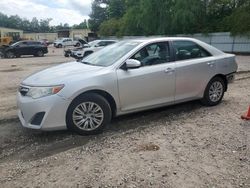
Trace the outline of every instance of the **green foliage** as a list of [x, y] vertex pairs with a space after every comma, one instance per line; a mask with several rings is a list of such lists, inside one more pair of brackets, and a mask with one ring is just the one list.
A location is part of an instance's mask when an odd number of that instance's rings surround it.
[[120, 18], [124, 15], [125, 11], [125, 0], [110, 0], [108, 6], [107, 10], [108, 14], [108, 18], [111, 19], [115, 18], [116, 19]]
[[87, 20], [85, 18], [84, 22], [81, 22], [78, 26], [77, 24], [73, 25], [73, 27], [71, 28], [76, 29], [87, 29], [88, 28], [87, 24]]
[[234, 10], [232, 14], [224, 19], [224, 22], [225, 24], [232, 33], [234, 35], [238, 35], [245, 34], [250, 35], [250, 1], [248, 4], [244, 4], [237, 9]]
[[[67, 23], [58, 25], [56, 26], [50, 26], [50, 22], [53, 20], [51, 18], [43, 19], [38, 20], [35, 16], [31, 21], [30, 21], [24, 18], [22, 18], [17, 15], [8, 16], [0, 12], [0, 27], [4, 27], [18, 29], [23, 30], [26, 32], [37, 32], [35, 33], [42, 32], [55, 32], [60, 29], [65, 29], [65, 28], [69, 29], [70, 28], [68, 24]], [[84, 22], [83, 22], [78, 25], [74, 25], [73, 28], [82, 29], [86, 29], [87, 27], [87, 22], [85, 19]]]
[[115, 36], [115, 35], [119, 36], [120, 27], [121, 21], [117, 19], [113, 18], [109, 20], [104, 22], [100, 25], [100, 29], [99, 32], [102, 33], [103, 36]]
[[157, 35], [180, 34], [189, 34], [201, 32], [203, 33], [212, 32], [230, 31], [234, 34], [249, 33], [250, 29], [250, 5], [249, 7], [250, 0], [136, 0], [138, 1], [130, 0], [110, 0], [106, 2], [108, 7], [104, 10], [107, 17], [97, 24], [100, 24], [95, 29], [102, 35]]
[[[107, 10], [108, 8], [106, 7], [107, 3], [106, 1], [98, 0], [94, 0], [92, 3], [92, 11], [90, 15], [89, 23], [90, 25], [90, 29], [95, 32], [97, 32], [98, 31], [101, 24], [103, 22], [108, 19], [108, 15]], [[105, 5], [105, 7], [101, 6], [104, 5]]]

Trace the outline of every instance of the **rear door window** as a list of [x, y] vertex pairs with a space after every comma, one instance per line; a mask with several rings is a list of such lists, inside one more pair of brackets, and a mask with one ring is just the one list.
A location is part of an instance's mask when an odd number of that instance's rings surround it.
[[194, 42], [190, 41], [180, 40], [176, 41], [173, 41], [173, 46], [175, 50], [176, 60], [184, 60], [191, 59], [202, 58], [211, 56], [211, 54], [199, 45]]

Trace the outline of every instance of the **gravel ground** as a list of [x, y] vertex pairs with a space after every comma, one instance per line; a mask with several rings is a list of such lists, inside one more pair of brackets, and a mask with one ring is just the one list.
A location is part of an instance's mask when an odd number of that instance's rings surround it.
[[68, 131], [48, 132], [42, 132], [25, 129], [21, 127], [16, 115], [15, 93], [20, 81], [29, 74], [47, 67], [72, 60], [62, 56], [62, 49], [50, 48], [50, 52], [46, 57], [40, 58], [29, 57], [14, 59], [0, 59], [0, 77], [1, 81], [0, 108], [0, 187], [140, 187], [250, 187], [250, 122], [243, 121], [239, 118], [247, 109], [250, 99], [250, 56], [237, 56], [240, 71], [237, 75], [237, 80], [230, 85], [222, 103], [217, 106], [208, 108], [201, 105], [196, 101], [120, 117], [114, 119], [107, 130], [102, 134], [95, 136], [79, 136]]

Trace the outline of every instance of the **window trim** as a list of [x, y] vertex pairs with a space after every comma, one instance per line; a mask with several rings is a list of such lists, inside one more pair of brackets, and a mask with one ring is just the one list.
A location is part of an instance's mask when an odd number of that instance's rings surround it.
[[130, 59], [132, 57], [141, 50], [146, 47], [150, 45], [156, 44], [159, 43], [167, 43], [167, 44], [169, 47], [170, 61], [168, 62], [163, 63], [159, 64], [157, 64], [149, 66], [142, 66], [137, 69], [139, 69], [144, 67], [148, 67], [160, 65], [164, 65], [170, 63], [174, 63], [175, 61], [175, 51], [173, 47], [172, 41], [168, 40], [166, 41], [157, 41], [156, 43], [156, 41], [149, 43], [148, 43], [144, 45], [125, 60], [118, 68], [119, 69], [125, 69], [123, 68], [126, 62], [126, 60]]

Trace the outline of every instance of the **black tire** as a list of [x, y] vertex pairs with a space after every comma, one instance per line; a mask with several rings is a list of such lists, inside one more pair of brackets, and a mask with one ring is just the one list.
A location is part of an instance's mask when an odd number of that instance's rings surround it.
[[[222, 100], [223, 99], [224, 93], [226, 89], [226, 84], [222, 78], [220, 77], [215, 77], [209, 81], [205, 90], [203, 98], [201, 100], [202, 104], [206, 106], [214, 106], [219, 104]], [[210, 89], [212, 90], [212, 86], [214, 85], [217, 84], [223, 88], [220, 89], [216, 91], [218, 91], [218, 95], [214, 94], [217, 96], [215, 98], [212, 93], [212, 92], [210, 94]], [[221, 90], [221, 94], [220, 92]]]
[[57, 48], [58, 46], [58, 48], [62, 48], [62, 44], [58, 44]]
[[44, 52], [41, 50], [40, 50], [36, 52], [35, 56], [39, 57], [43, 57], [44, 56]]
[[80, 43], [76, 43], [75, 47], [76, 45], [76, 47], [80, 47], [81, 44]]
[[[72, 101], [67, 111], [66, 117], [66, 121], [67, 127], [68, 129], [77, 133], [81, 135], [90, 135], [97, 134], [101, 133], [110, 121], [112, 116], [111, 109], [109, 104], [105, 98], [97, 94], [93, 93], [87, 93], [89, 94], [85, 94], [81, 95]], [[85, 115], [78, 113], [78, 109], [84, 109], [79, 105], [84, 103], [87, 107], [88, 110], [89, 108], [88, 103], [94, 104], [102, 109], [98, 112], [97, 110], [97, 113], [102, 114], [102, 120], [100, 120], [100, 124], [98, 126], [91, 130], [87, 130], [85, 129], [90, 127], [90, 122], [95, 123], [94, 121], [90, 120], [92, 118], [90, 117], [89, 117], [91, 113], [94, 114], [93, 110], [92, 112], [88, 111], [87, 109]], [[72, 117], [76, 114], [81, 114], [76, 116], [78, 116], [78, 120], [77, 121], [84, 121], [81, 125], [77, 126]], [[84, 129], [86, 123], [88, 126], [87, 125]], [[80, 120], [79, 119], [80, 116]]]
[[70, 56], [69, 53], [65, 52], [64, 55], [65, 57], [69, 57]]
[[14, 53], [9, 51], [10, 52], [7, 52], [5, 56], [7, 57], [5, 58], [14, 58], [15, 56], [15, 54]]

